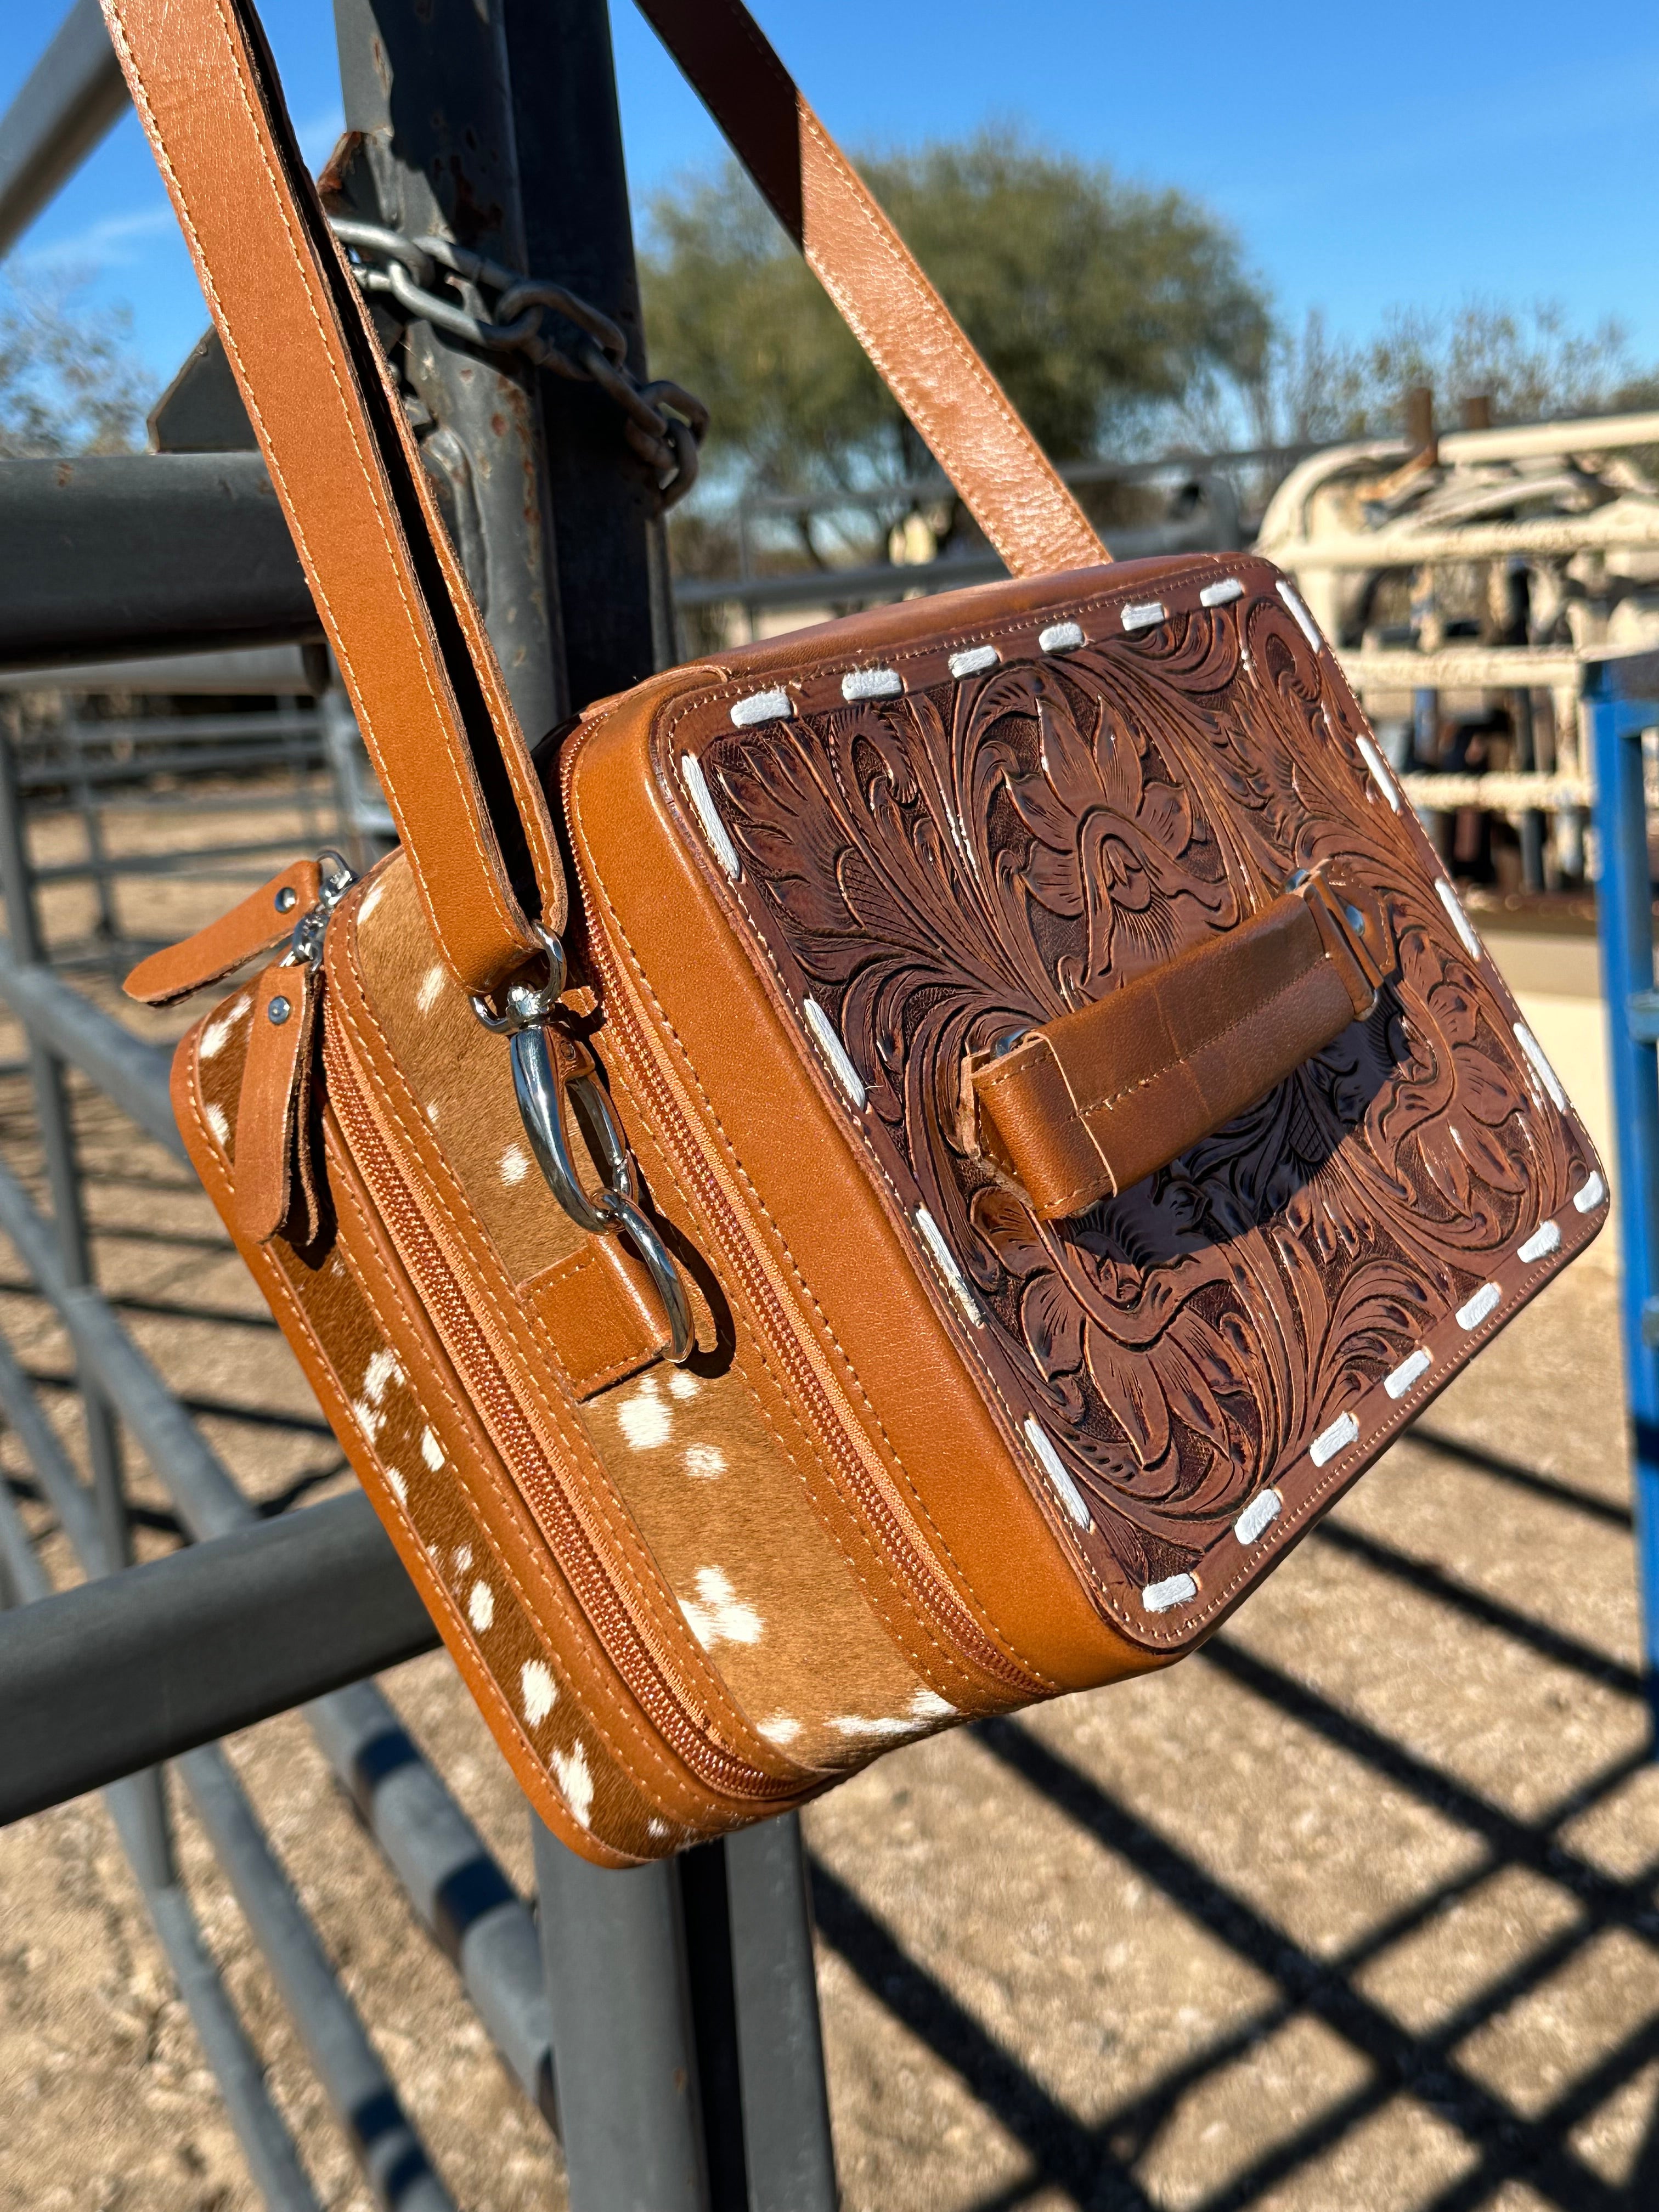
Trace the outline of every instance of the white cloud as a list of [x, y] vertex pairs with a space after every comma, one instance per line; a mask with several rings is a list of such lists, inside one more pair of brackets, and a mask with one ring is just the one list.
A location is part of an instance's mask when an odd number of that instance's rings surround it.
[[136, 266], [143, 260], [142, 241], [175, 230], [175, 218], [170, 204], [164, 202], [100, 219], [79, 231], [41, 246], [20, 251], [12, 257], [12, 268], [24, 273], [95, 274], [114, 268]]

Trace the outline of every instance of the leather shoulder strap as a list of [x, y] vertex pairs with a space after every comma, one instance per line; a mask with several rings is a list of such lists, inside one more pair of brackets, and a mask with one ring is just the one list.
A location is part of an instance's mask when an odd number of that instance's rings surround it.
[[[366, 312], [304, 168], [250, 0], [101, 0], [116, 50], [185, 234], [411, 863], [433, 934], [464, 988], [490, 993], [538, 946], [535, 921], [559, 933], [567, 921], [565, 878], [544, 795]], [[738, 0], [644, 0], [645, 8], [914, 422], [1015, 575], [1095, 565], [1108, 557], [1085, 517], [870, 195], [811, 111]]]
[[413, 869], [434, 936], [459, 981], [470, 991], [490, 991], [538, 948], [531, 916], [557, 932], [565, 922], [565, 884], [547, 807], [485, 634], [452, 550], [375, 338], [301, 162], [257, 25], [241, 0], [104, 0], [111, 34], [194, 259]]
[[1109, 557], [1073, 496], [1050, 465], [987, 367], [833, 139], [823, 126], [740, 0], [639, 0], [639, 5], [711, 112], [744, 165], [1013, 575], [1042, 574], [1098, 564]]

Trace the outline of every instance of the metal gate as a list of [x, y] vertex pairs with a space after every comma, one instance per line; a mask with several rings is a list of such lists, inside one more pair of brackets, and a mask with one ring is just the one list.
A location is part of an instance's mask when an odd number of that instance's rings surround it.
[[[299, 2212], [318, 2202], [200, 1929], [173, 1850], [167, 1767], [186, 1790], [342, 2127], [381, 2204], [433, 2212], [452, 2202], [217, 1737], [297, 1705], [422, 1922], [452, 1959], [501, 2060], [562, 2136], [573, 2203], [584, 2212], [828, 2212], [836, 2195], [799, 1825], [787, 1817], [661, 1866], [602, 1874], [536, 1826], [537, 1911], [518, 1893], [371, 1677], [438, 1640], [373, 1511], [358, 1492], [268, 1517], [257, 1510], [94, 1280], [76, 1115], [95, 1093], [183, 1164], [161, 1053], [73, 988], [48, 956], [39, 895], [54, 872], [31, 856], [29, 787], [80, 810], [108, 956], [121, 939], [110, 889], [128, 864], [100, 849], [97, 794], [106, 726], [68, 730], [53, 757], [0, 745], [0, 881], [9, 922], [0, 995], [23, 1030], [50, 1216], [10, 1165], [0, 1164], [0, 1226], [68, 1333], [84, 1428], [84, 1480], [15, 1354], [0, 1338], [0, 1407], [88, 1580], [54, 1594], [9, 1486], [0, 1482], [0, 1820], [100, 1786], [257, 2184], [270, 2205]], [[411, 235], [440, 231], [516, 270], [550, 271], [621, 325], [644, 366], [605, 0], [510, 0], [499, 10], [416, 0], [336, 0], [347, 125], [364, 135], [353, 213]], [[665, 556], [653, 491], [611, 399], [433, 319], [414, 319], [404, 355], [428, 457], [525, 727], [544, 732], [583, 702], [635, 682], [672, 654]], [[221, 357], [204, 343], [156, 411], [155, 453], [79, 463], [0, 463], [0, 662], [52, 665], [105, 654], [316, 643], [317, 622]], [[0, 252], [122, 111], [125, 94], [94, 0], [79, 0], [0, 131]], [[332, 760], [335, 798], [372, 835], [374, 798], [343, 788], [350, 738], [338, 692], [325, 691], [322, 714], [284, 713], [273, 736], [295, 763]], [[165, 1485], [188, 1545], [157, 1562], [132, 1565], [128, 1437]], [[197, 867], [252, 864], [253, 849], [196, 849]], [[199, 721], [174, 746], [211, 741]]]

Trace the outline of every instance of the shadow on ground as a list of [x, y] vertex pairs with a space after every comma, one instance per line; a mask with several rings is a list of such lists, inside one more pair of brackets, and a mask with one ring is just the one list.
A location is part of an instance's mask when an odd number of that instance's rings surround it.
[[[1640, 1680], [1612, 1279], [1592, 1264], [1572, 1270], [1496, 1342], [1198, 1658], [1166, 1674], [923, 1744], [881, 1761], [807, 1815], [837, 2149], [848, 2212], [1143, 2207], [1170, 2212], [1395, 2212], [1395, 2208], [1650, 2208], [1659, 2203], [1659, 1790]], [[240, 2211], [255, 2201], [100, 1808], [85, 1802], [0, 1833], [0, 2078], [4, 2083], [0, 2209]], [[327, 1776], [300, 1722], [284, 1717], [239, 1741], [237, 1765], [459, 2202], [473, 2212], [562, 2203], [557, 2157]], [[334, 1443], [200, 1192], [101, 1101], [78, 1097], [100, 1280], [262, 1509], [283, 1510], [342, 1480]], [[211, 1939], [325, 2203], [344, 2212], [368, 2203], [224, 1886], [185, 1817], [183, 1862]], [[444, 1657], [436, 1654], [388, 1678], [387, 1690], [520, 1885], [531, 1880], [523, 1803]], [[73, 1439], [69, 1349], [0, 1246], [0, 1324]], [[25, 1081], [0, 1074], [0, 1147], [39, 1187]], [[0, 1437], [0, 1465], [60, 1578], [66, 1565], [11, 1439]], [[162, 1491], [137, 1467], [137, 1544], [146, 1556], [177, 1540]]]
[[[1346, 2206], [1646, 2208], [1658, 2203], [1659, 1814], [1636, 1650], [1609, 1281], [1585, 1270], [1522, 1319], [1231, 1626], [1178, 1674], [977, 1729], [878, 1769], [817, 1812], [813, 1898], [825, 1949], [849, 2203], [993, 2208]], [[861, 2110], [863, 2142], [848, 2143], [847, 2105]]]

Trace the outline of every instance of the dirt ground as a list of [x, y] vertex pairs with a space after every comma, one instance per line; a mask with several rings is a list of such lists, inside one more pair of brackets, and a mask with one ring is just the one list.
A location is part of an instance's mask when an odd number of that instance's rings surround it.
[[[1406, 2208], [1647, 2208], [1659, 2203], [1659, 1791], [1641, 1692], [1613, 1279], [1585, 1266], [1558, 1283], [1446, 1394], [1205, 1653], [1169, 1674], [896, 1753], [807, 1814], [836, 2153], [848, 2212], [981, 2212], [1151, 2206], [1161, 2212], [1406, 2212]], [[92, 1799], [0, 1832], [0, 2212], [240, 2212], [257, 2201], [102, 1805]], [[441, 2171], [465, 2212], [511, 2212], [564, 2202], [556, 2148], [493, 2056], [447, 1963], [419, 1929], [296, 1717], [239, 1738], [232, 1755]], [[339, 1479], [335, 1446], [200, 1193], [100, 1100], [79, 1103], [101, 1280], [252, 1495], [323, 1496]], [[324, 2202], [343, 2211], [369, 2203], [234, 1903], [179, 1799], [179, 1856], [209, 1937]], [[384, 1686], [522, 1889], [532, 1881], [524, 1804], [443, 1656], [388, 1675]], [[72, 1439], [66, 1346], [0, 1244], [0, 1325]], [[223, 884], [146, 889], [158, 936], [227, 903]], [[27, 1079], [0, 1076], [0, 1147], [35, 1173]], [[73, 1578], [9, 1437], [0, 1455], [58, 1580]], [[173, 1542], [161, 1489], [137, 1467], [142, 1552]]]

